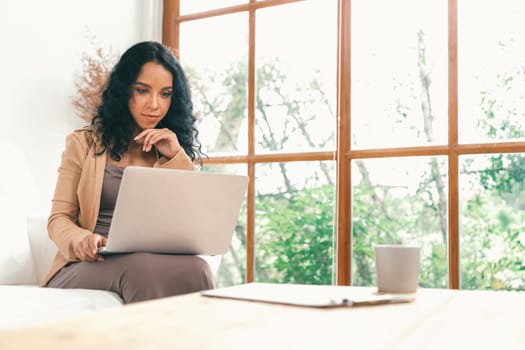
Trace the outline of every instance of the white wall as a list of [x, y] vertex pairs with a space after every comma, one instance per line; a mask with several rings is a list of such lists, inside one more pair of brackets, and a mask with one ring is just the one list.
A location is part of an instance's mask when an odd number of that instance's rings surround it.
[[56, 173], [66, 134], [85, 124], [76, 115], [71, 103], [74, 92], [74, 77], [80, 70], [80, 55], [90, 48], [87, 33], [92, 34], [101, 46], [120, 53], [134, 43], [143, 40], [160, 40], [161, 30], [161, 0], [8, 0], [0, 2], [0, 148], [3, 156], [0, 165], [0, 219], [22, 205], [31, 212], [48, 212], [56, 178]]

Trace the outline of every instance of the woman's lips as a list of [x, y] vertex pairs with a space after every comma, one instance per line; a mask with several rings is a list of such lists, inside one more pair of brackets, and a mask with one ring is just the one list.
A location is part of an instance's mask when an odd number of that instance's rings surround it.
[[147, 120], [151, 120], [151, 121], [155, 120], [159, 118], [159, 116], [155, 115], [151, 115], [143, 114], [143, 117], [147, 119]]

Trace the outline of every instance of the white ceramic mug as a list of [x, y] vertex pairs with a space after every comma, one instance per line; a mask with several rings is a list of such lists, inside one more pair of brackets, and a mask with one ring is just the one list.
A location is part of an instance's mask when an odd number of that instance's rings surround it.
[[383, 293], [412, 293], [417, 291], [419, 279], [419, 269], [420, 247], [416, 246], [395, 244], [384, 244], [375, 246], [375, 256], [377, 284], [378, 292]]

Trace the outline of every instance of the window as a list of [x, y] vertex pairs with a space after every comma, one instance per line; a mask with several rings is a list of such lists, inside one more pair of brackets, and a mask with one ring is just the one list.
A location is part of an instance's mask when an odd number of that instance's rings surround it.
[[247, 198], [229, 253], [224, 257], [219, 276], [219, 285], [224, 286], [248, 281], [298, 283], [374, 285], [373, 244], [391, 242], [416, 243], [422, 246], [420, 278], [421, 286], [476, 289], [525, 289], [525, 143], [525, 41], [520, 31], [525, 8], [521, 0], [462, 2], [450, 1], [384, 0], [234, 0], [210, 1], [164, 0], [164, 42], [174, 48], [191, 81], [201, 140], [209, 156], [203, 169], [246, 174], [251, 178]]

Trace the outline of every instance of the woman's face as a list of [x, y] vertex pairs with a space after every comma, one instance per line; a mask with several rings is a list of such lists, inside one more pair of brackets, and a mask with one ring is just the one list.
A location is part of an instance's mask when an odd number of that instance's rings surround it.
[[154, 128], [165, 116], [171, 104], [173, 78], [171, 73], [160, 64], [155, 62], [148, 62], [143, 65], [135, 83], [131, 87], [131, 96], [128, 104], [130, 112], [134, 119], [140, 130]]

